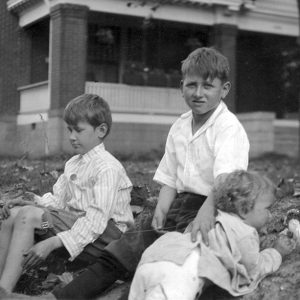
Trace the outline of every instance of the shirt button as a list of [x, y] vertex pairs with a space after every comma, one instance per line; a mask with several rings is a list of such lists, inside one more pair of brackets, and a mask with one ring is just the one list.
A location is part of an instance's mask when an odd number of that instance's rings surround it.
[[71, 174], [70, 179], [71, 181], [75, 181], [77, 179], [77, 175], [75, 174]]

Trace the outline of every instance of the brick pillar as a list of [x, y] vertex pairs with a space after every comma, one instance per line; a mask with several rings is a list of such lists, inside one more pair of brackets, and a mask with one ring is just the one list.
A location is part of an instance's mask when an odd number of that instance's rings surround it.
[[18, 33], [19, 27], [17, 17], [10, 13], [7, 9], [7, 1], [0, 1], [0, 119], [6, 118], [10, 116], [14, 117], [17, 113], [19, 109], [19, 95], [17, 90], [18, 86], [19, 60], [19, 37]]
[[18, 86], [23, 86], [28, 85], [33, 82], [31, 82], [31, 73], [32, 63], [31, 59], [32, 51], [32, 38], [31, 34], [27, 29], [21, 28], [19, 30], [19, 52], [20, 66], [18, 74], [19, 76], [18, 82]]
[[211, 40], [210, 44], [220, 51], [224, 55], [228, 58], [230, 65], [230, 80], [232, 85], [229, 93], [227, 97], [225, 102], [226, 102], [230, 110], [234, 112], [236, 111], [236, 39], [238, 30], [237, 26], [228, 24], [217, 24], [213, 26], [211, 34]]
[[57, 115], [57, 112], [64, 108], [71, 99], [83, 93], [86, 75], [87, 36], [87, 25], [88, 7], [80, 5], [66, 4], [59, 4], [52, 7], [50, 14], [50, 65], [49, 70], [50, 88], [51, 110], [50, 115]]

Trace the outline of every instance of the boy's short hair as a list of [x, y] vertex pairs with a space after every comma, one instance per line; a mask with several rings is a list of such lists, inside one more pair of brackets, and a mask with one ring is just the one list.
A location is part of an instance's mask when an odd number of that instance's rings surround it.
[[190, 53], [186, 59], [182, 61], [182, 65], [181, 69], [183, 78], [184, 78], [188, 75], [196, 75], [201, 76], [204, 80], [209, 78], [212, 80], [215, 78], [219, 78], [223, 83], [228, 81], [229, 77], [230, 69], [229, 62], [227, 58], [219, 52], [213, 48], [202, 47], [197, 49]]
[[75, 126], [80, 122], [86, 122], [95, 128], [104, 123], [106, 123], [108, 128], [106, 135], [108, 135], [111, 128], [112, 122], [112, 118], [110, 108], [108, 104], [104, 99], [97, 95], [93, 94], [83, 94], [71, 100], [67, 105], [64, 111], [63, 119], [68, 125]]
[[221, 210], [225, 212], [232, 213], [239, 215], [239, 212], [247, 213], [252, 210], [259, 195], [263, 193], [269, 192], [273, 194], [276, 199], [277, 193], [277, 188], [273, 182], [270, 179], [255, 172], [251, 172], [242, 170], [237, 170], [227, 175], [224, 180], [219, 182], [214, 186], [213, 191], [214, 199], [216, 208]]

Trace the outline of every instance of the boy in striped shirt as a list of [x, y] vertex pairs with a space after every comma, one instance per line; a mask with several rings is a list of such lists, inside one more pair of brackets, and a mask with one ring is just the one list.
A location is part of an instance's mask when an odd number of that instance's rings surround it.
[[130, 195], [132, 184], [120, 162], [108, 152], [105, 149], [103, 142], [110, 130], [112, 122], [110, 108], [106, 101], [96, 95], [84, 94], [68, 102], [64, 112], [64, 119], [67, 125], [71, 144], [76, 154], [66, 163], [64, 171], [53, 187], [53, 193], [47, 193], [42, 196], [33, 195], [34, 201], [19, 199], [10, 200], [1, 210], [0, 251], [0, 286], [9, 293], [13, 290], [22, 272], [40, 265], [52, 251], [56, 250], [66, 259], [66, 263], [75, 259], [81, 260], [87, 265], [93, 263], [110, 242], [119, 238], [127, 228], [127, 224], [133, 223], [133, 217], [130, 205]]

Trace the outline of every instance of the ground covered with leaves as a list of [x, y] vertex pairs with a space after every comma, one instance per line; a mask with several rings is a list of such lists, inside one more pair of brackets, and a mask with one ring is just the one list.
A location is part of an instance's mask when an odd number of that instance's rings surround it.
[[[15, 159], [0, 158], [0, 201], [4, 203], [9, 198], [24, 194], [27, 190], [40, 195], [46, 192], [50, 191], [57, 178], [63, 171], [64, 163], [69, 157], [64, 155], [41, 160], [29, 160], [25, 158]], [[277, 236], [284, 228], [283, 220], [288, 210], [292, 208], [300, 208], [300, 164], [294, 159], [274, 154], [270, 154], [250, 161], [249, 169], [257, 171], [270, 177], [282, 189], [282, 197], [275, 207], [273, 212], [274, 218], [261, 235], [261, 248], [270, 247]], [[238, 298], [247, 300], [262, 299], [284, 300], [300, 299], [300, 248], [298, 248], [287, 257], [278, 271], [264, 279], [254, 293]], [[151, 180], [158, 165], [159, 159], [153, 159], [149, 161], [122, 161], [134, 186], [134, 191], [132, 195], [132, 204], [137, 214], [152, 210], [159, 190], [158, 185]], [[69, 274], [64, 274], [60, 276], [50, 273], [46, 266], [22, 275], [16, 289], [19, 292], [31, 295], [43, 294], [49, 291], [56, 285], [69, 280]], [[104, 296], [98, 299], [119, 299], [126, 300], [129, 284], [118, 284]], [[200, 300], [227, 299], [235, 299], [220, 289], [213, 287], [208, 290], [201, 296]], [[299, 196], [296, 195], [299, 190]]]

